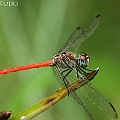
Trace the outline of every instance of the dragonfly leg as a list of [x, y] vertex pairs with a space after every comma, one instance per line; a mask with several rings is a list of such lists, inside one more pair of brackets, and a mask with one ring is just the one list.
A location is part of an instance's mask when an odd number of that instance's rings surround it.
[[[69, 95], [70, 89], [69, 91], [70, 87], [68, 80], [66, 78], [69, 74], [70, 72], [71, 74], [72, 69], [67, 69], [61, 72], [61, 73], [63, 81], [68, 91], [68, 97]], [[68, 71], [64, 76], [63, 73], [67, 72], [65, 71]]]
[[80, 67], [83, 69], [89, 71], [93, 71], [84, 67]]

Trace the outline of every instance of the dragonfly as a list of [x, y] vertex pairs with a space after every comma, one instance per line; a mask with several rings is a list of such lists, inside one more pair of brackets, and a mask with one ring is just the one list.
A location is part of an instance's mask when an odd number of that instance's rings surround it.
[[[61, 85], [62, 86], [66, 86], [66, 88], [68, 91], [68, 96], [71, 96], [84, 110], [90, 118], [91, 120], [95, 120], [94, 119], [89, 111], [83, 102], [78, 94], [74, 91], [70, 85], [71, 82], [78, 79], [84, 81], [85, 84], [80, 87], [79, 90], [84, 95], [93, 103], [99, 108], [103, 111], [110, 116], [114, 118], [118, 118], [117, 112], [116, 111], [112, 104], [91, 84], [91, 80], [92, 79], [97, 75], [95, 74], [92, 78], [91, 76], [89, 80], [86, 76], [91, 73], [92, 70], [87, 69], [87, 65], [88, 66], [90, 61], [90, 57], [85, 53], [80, 53], [77, 58], [75, 53], [76, 53], [82, 42], [92, 35], [93, 33], [99, 25], [101, 20], [101, 15], [97, 15], [88, 25], [85, 29], [80, 28], [82, 27], [77, 27], [75, 31], [73, 32], [64, 45], [53, 58], [52, 60], [49, 60], [45, 62], [41, 62], [36, 64], [32, 64], [23, 66], [18, 66], [18, 67], [1, 70], [0, 69], [0, 74], [6, 74], [14, 72], [17, 72], [22, 70], [26, 70], [34, 68], [38, 68], [42, 67], [51, 66], [53, 70], [53, 72], [56, 78]], [[95, 70], [97, 71], [100, 69], [98, 68]]]

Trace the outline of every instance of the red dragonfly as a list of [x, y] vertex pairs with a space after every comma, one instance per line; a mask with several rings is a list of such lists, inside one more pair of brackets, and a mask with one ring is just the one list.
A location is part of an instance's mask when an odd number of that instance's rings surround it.
[[[90, 59], [90, 58], [87, 54], [83, 53], [79, 54], [79, 55], [78, 59], [75, 54], [72, 54], [76, 52], [82, 42], [90, 36], [92, 35], [92, 34], [99, 25], [101, 20], [101, 15], [97, 15], [88, 25], [83, 31], [79, 26], [76, 30], [75, 30], [65, 44], [54, 57], [53, 60], [50, 60], [45, 62], [41, 62], [36, 64], [32, 64], [24, 66], [14, 67], [16, 68], [11, 68], [3, 70], [0, 70], [0, 74], [5, 74], [13, 72], [35, 68], [38, 68], [48, 66], [52, 66], [54, 74], [60, 84], [63, 86], [65, 85], [69, 93], [69, 89], [71, 91], [70, 83], [75, 80], [80, 79], [80, 80], [82, 79], [85, 83], [79, 90], [91, 101], [95, 104], [102, 110], [109, 115], [114, 118], [117, 118], [118, 116], [116, 111], [111, 103], [94, 87], [93, 86], [90, 82], [91, 79], [87, 79], [86, 75], [90, 73], [92, 71], [86, 68], [88, 66]], [[68, 94], [80, 105], [81, 105], [90, 118], [92, 120], [94, 120], [91, 114], [85, 105], [75, 91], [73, 91]], [[96, 71], [100, 70], [97, 67]], [[93, 79], [96, 74], [91, 78]]]

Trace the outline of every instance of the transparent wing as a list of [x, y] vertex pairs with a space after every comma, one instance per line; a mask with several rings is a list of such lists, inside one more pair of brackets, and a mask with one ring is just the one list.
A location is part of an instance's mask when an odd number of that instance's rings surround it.
[[78, 96], [76, 92], [72, 92], [71, 94], [70, 92], [70, 96], [80, 105], [81, 105], [90, 118], [92, 120], [94, 120], [91, 114], [88, 109], [87, 109], [85, 105], [82, 101], [80, 97]]
[[[66, 50], [67, 46], [69, 46], [69, 43], [70, 45], [72, 41], [76, 39], [76, 38], [80, 33], [81, 35], [83, 31], [82, 28], [78, 27], [77, 27], [73, 33], [71, 35], [64, 45], [59, 51], [58, 53], [59, 53]], [[71, 50], [71, 52], [72, 52], [72, 51]]]
[[[72, 89], [70, 86], [71, 81], [76, 80], [77, 76], [76, 78], [76, 73], [73, 72], [75, 71], [71, 71], [70, 74], [69, 73], [63, 81], [63, 79], [62, 74], [61, 74], [64, 68], [62, 68], [57, 65], [52, 67], [53, 69], [54, 74], [59, 83], [63, 86], [67, 85], [68, 90], [69, 89]], [[83, 108], [90, 118], [92, 120], [94, 120], [88, 109], [87, 109], [85, 105], [82, 101], [80, 97], [79, 97], [75, 91], [72, 92], [68, 94], [79, 104], [79, 105], [83, 107]]]
[[83, 86], [78, 90], [84, 95], [94, 104], [98, 106], [98, 108], [99, 108], [110, 116], [114, 118], [117, 118], [118, 116], [116, 111], [113, 106], [100, 92], [91, 84], [90, 83], [89, 81], [88, 83]]
[[75, 30], [66, 43], [59, 52], [64, 51], [76, 52], [79, 47], [81, 43], [82, 42], [90, 36], [92, 35], [95, 30], [99, 25], [101, 20], [101, 15], [97, 15], [88, 25], [83, 31], [80, 27], [79, 29], [79, 27]]
[[52, 66], [53, 71], [54, 75], [56, 78], [58, 82], [59, 82], [62, 87], [69, 84], [68, 80], [64, 80], [63, 82], [63, 78], [60, 73], [62, 72], [59, 66], [56, 64], [56, 66]]

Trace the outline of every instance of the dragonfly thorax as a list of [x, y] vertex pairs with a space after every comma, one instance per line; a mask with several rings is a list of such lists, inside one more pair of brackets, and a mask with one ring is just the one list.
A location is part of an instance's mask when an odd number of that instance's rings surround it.
[[[67, 67], [66, 66], [68, 64], [72, 64], [73, 67], [74, 65], [75, 64], [71, 61], [76, 61], [76, 59], [77, 59], [75, 55], [71, 53], [66, 51], [67, 52], [62, 52], [58, 54], [55, 56], [54, 57], [53, 61], [53, 65], [55, 65], [59, 63], [60, 64], [63, 66]], [[63, 65], [63, 64], [64, 64], [64, 65]], [[66, 65], [65, 65], [65, 64], [66, 64]]]
[[90, 58], [86, 53], [82, 53], [80, 54], [79, 55], [79, 56], [77, 60], [78, 64], [82, 67], [85, 68], [89, 65], [90, 59]]
[[59, 62], [61, 62], [63, 60], [68, 59], [76, 61], [74, 60], [76, 60], [76, 56], [75, 55], [71, 53], [66, 51], [67, 52], [62, 52], [54, 56], [54, 63]]

